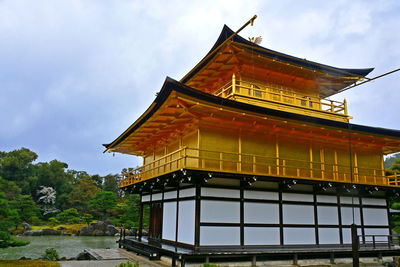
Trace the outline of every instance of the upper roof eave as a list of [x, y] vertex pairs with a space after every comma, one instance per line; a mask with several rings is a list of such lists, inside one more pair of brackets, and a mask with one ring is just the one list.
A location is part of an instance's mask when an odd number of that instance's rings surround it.
[[172, 91], [184, 94], [194, 98], [231, 108], [252, 112], [264, 115], [268, 115], [293, 120], [297, 120], [325, 126], [367, 133], [381, 135], [388, 137], [400, 138], [400, 131], [391, 129], [353, 124], [335, 121], [309, 116], [298, 114], [262, 107], [240, 102], [219, 97], [197, 90], [188, 86], [169, 77], [167, 77], [158, 95], [152, 104], [141, 117], [137, 120], [115, 140], [109, 144], [104, 144], [106, 151], [116, 146], [124, 140], [137, 129], [153, 116], [153, 115], [163, 104], [168, 98]]
[[[233, 37], [232, 41], [246, 46], [250, 46], [256, 49], [260, 53], [267, 56], [280, 60], [288, 62], [302, 66], [308, 68], [322, 71], [338, 76], [352, 76], [362, 78], [369, 74], [374, 68], [351, 69], [343, 68], [338, 68], [326, 65], [292, 56], [269, 49], [266, 48], [253, 43], [238, 35]], [[225, 24], [215, 44], [203, 59], [187, 74], [182, 78], [180, 82], [186, 83], [192, 78], [204, 67], [216, 56], [214, 55], [208, 58], [207, 57], [235, 32], [226, 25]]]

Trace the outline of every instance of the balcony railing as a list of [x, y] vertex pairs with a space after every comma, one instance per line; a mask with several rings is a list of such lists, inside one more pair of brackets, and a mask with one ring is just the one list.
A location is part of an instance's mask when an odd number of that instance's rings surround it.
[[290, 88], [273, 84], [269, 84], [267, 85], [244, 81], [236, 80], [234, 76], [233, 76], [232, 80], [214, 93], [214, 95], [226, 98], [234, 98], [238, 96], [255, 99], [264, 101], [284, 104], [308, 110], [314, 110], [326, 112], [348, 116], [346, 100], [342, 102], [321, 98], [305, 95], [295, 92]]
[[400, 187], [400, 176], [396, 173], [392, 175], [386, 176], [384, 170], [367, 168], [351, 167], [346, 165], [332, 164], [321, 162], [309, 161], [279, 157], [269, 157], [249, 154], [239, 153], [224, 152], [184, 147], [152, 162], [134, 170], [124, 174], [121, 183], [121, 187], [128, 186], [138, 182], [148, 180], [184, 168], [196, 170], [245, 174], [250, 175], [270, 176], [279, 177], [335, 182], [353, 183], [370, 185], [391, 186]]

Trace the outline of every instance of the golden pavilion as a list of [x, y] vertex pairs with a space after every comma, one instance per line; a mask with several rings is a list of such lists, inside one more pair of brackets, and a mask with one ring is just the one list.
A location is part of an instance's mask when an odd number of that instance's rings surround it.
[[[346, 100], [336, 101], [329, 98], [353, 84], [363, 80], [373, 69], [346, 69], [329, 66], [288, 55], [265, 48], [237, 35], [225, 25], [218, 39], [207, 55], [187, 74], [179, 81], [167, 77], [153, 103], [131, 126], [112, 142], [106, 145], [106, 150], [143, 157], [143, 166], [123, 175], [121, 187], [129, 193], [141, 194], [141, 218], [138, 238], [125, 243], [125, 247], [154, 256], [167, 255], [182, 261], [191, 257], [218, 257], [219, 253], [253, 256], [266, 255], [273, 249], [317, 248], [326, 249], [346, 248], [351, 242], [350, 225], [356, 223], [362, 243], [367, 244], [371, 238], [385, 240], [391, 235], [388, 198], [399, 193], [399, 177], [385, 173], [383, 156], [400, 151], [400, 131], [350, 123]], [[145, 204], [150, 207], [149, 235], [145, 239], [142, 235], [143, 212]]]

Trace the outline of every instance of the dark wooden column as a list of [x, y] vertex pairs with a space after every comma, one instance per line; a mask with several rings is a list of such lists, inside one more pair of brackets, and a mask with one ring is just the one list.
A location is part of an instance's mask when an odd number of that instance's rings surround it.
[[194, 241], [195, 239], [195, 247], [199, 247], [200, 243], [200, 222], [201, 196], [201, 188], [200, 184], [198, 184], [196, 185], [195, 194], [195, 236]]
[[140, 242], [142, 238], [143, 222], [143, 206], [142, 197], [142, 193], [140, 193], [140, 198], [139, 215], [139, 226], [138, 239]]

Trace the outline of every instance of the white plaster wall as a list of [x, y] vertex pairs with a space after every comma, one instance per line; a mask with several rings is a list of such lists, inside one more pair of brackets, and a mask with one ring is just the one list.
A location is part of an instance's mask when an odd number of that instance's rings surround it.
[[279, 198], [279, 194], [276, 192], [269, 192], [257, 191], [245, 190], [244, 193], [244, 198], [253, 199], [272, 200], [278, 200]]
[[142, 198], [142, 202], [146, 202], [150, 201], [150, 195], [143, 195]]
[[363, 208], [363, 213], [364, 225], [378, 225], [387, 226], [389, 225], [388, 220], [388, 218], [387, 209], [383, 208], [382, 209], [376, 208]]
[[278, 227], [245, 227], [244, 232], [244, 241], [245, 245], [279, 245], [280, 243], [280, 232]]
[[338, 208], [333, 206], [318, 206], [317, 208], [318, 220], [318, 224], [325, 225], [337, 225], [339, 224], [338, 215]]
[[319, 243], [322, 244], [340, 244], [340, 241], [339, 228], [320, 228], [318, 229], [319, 239]]
[[201, 226], [200, 229], [200, 245], [240, 245], [240, 228], [238, 227], [223, 227], [205, 226]]
[[354, 203], [355, 204], [359, 204], [359, 199], [358, 197], [354, 197], [352, 200], [352, 197], [342, 196], [340, 198], [340, 202], [343, 204], [350, 204]]
[[178, 197], [177, 196], [177, 191], [171, 191], [167, 192], [164, 192], [164, 200], [166, 199], [170, 199]]
[[322, 203], [337, 203], [337, 198], [336, 196], [326, 195], [317, 195], [317, 202]]
[[157, 194], [153, 194], [152, 197], [152, 201], [162, 200], [162, 193], [155, 193]]
[[283, 207], [283, 223], [286, 224], [314, 224], [314, 207], [311, 205], [292, 205], [284, 204]]
[[201, 200], [201, 213], [200, 211], [201, 222], [233, 223], [240, 223], [240, 206], [239, 202], [225, 201]]
[[363, 205], [374, 205], [385, 206], [387, 205], [386, 200], [387, 199], [371, 198], [362, 198], [362, 201]]
[[180, 190], [179, 195], [180, 198], [186, 197], [190, 197], [195, 196], [195, 188], [186, 188], [188, 189], [184, 189]]
[[228, 189], [212, 188], [202, 187], [201, 190], [201, 194], [202, 196], [219, 197], [235, 198], [239, 198], [240, 196], [240, 190], [232, 189]]
[[278, 224], [279, 222], [279, 205], [277, 204], [261, 203], [245, 202], [244, 205], [244, 222], [247, 223], [271, 223]]
[[[353, 208], [351, 207], [341, 207], [342, 224], [345, 225], [351, 225], [353, 222], [352, 210]], [[360, 225], [361, 224], [360, 215], [360, 209], [358, 208], [354, 208], [354, 219], [356, 225]]]
[[195, 221], [195, 201], [193, 200], [187, 200], [185, 201], [180, 201], [179, 204], [178, 227], [178, 241], [184, 243], [190, 244], [194, 244]]
[[284, 244], [288, 245], [301, 244], [315, 244], [315, 229], [313, 228], [285, 228], [283, 229], [284, 235]]
[[313, 195], [309, 194], [305, 194], [289, 193], [284, 193], [282, 194], [282, 198], [283, 200], [292, 201], [298, 201], [309, 202], [313, 202]]
[[164, 203], [163, 208], [163, 215], [162, 238], [165, 239], [175, 241], [176, 225], [176, 205], [177, 205], [175, 201], [171, 202], [168, 202]]

